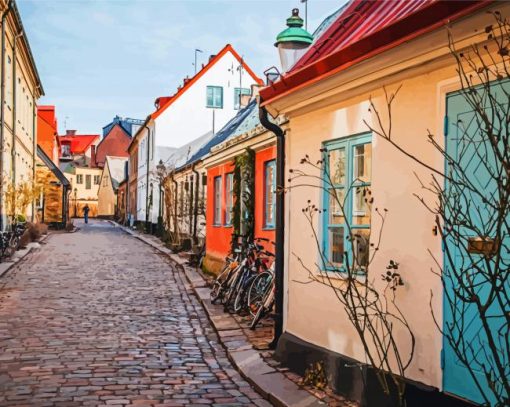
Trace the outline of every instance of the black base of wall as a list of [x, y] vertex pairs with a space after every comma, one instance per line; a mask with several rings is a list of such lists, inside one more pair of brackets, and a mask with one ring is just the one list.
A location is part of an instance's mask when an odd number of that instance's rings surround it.
[[[375, 372], [371, 367], [346, 356], [331, 351], [304, 341], [286, 331], [279, 339], [275, 356], [281, 363], [297, 374], [303, 375], [306, 369], [313, 363], [323, 361], [325, 368], [329, 386], [337, 393], [351, 400], [357, 401], [363, 407], [392, 407], [398, 405], [394, 398], [384, 394]], [[447, 407], [472, 407], [477, 405], [456, 398], [441, 392], [436, 388], [406, 379], [406, 387], [405, 396], [407, 407]]]

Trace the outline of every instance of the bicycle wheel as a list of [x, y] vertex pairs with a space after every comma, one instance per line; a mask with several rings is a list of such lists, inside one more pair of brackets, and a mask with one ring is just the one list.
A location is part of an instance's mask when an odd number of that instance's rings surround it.
[[231, 270], [232, 263], [227, 263], [217, 277], [213, 284], [210, 295], [211, 301], [214, 304], [217, 300], [221, 298], [222, 292], [223, 292], [225, 283], [228, 279], [228, 275]]
[[245, 275], [242, 282], [240, 289], [238, 291], [234, 300], [233, 309], [235, 313], [239, 313], [246, 307], [247, 303], [248, 292], [255, 277], [256, 276], [250, 275]]
[[249, 289], [247, 303], [250, 314], [255, 317], [263, 301], [267, 294], [272, 288], [274, 277], [275, 276], [271, 273], [267, 271], [262, 273], [261, 273], [255, 277]]
[[269, 312], [270, 312], [273, 306], [274, 300], [274, 293], [273, 288], [272, 286], [270, 290], [266, 295], [262, 303], [258, 309], [256, 314], [253, 319], [250, 325], [250, 330], [254, 330], [259, 321]]
[[243, 276], [245, 271], [243, 266], [238, 269], [233, 277], [231, 284], [228, 291], [225, 295], [225, 300], [223, 303], [226, 310], [230, 311], [230, 307], [233, 305], [235, 297], [240, 288]]

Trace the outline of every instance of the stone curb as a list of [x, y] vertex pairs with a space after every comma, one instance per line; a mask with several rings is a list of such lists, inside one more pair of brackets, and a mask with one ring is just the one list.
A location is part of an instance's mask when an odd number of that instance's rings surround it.
[[210, 291], [205, 280], [200, 273], [186, 265], [187, 260], [181, 258], [163, 245], [113, 221], [108, 221], [125, 232], [167, 255], [171, 261], [181, 268], [188, 282], [204, 308], [208, 317], [218, 336], [221, 344], [226, 350], [228, 358], [241, 375], [265, 398], [273, 405], [280, 407], [309, 407], [322, 406], [326, 404], [306, 391], [302, 389], [283, 374], [267, 364], [247, 340], [229, 340], [230, 337], [244, 335], [238, 322], [232, 316], [223, 313], [223, 307], [211, 303], [209, 296]]
[[49, 236], [49, 232], [48, 234], [42, 236], [37, 242], [33, 242], [29, 243], [25, 249], [21, 249], [16, 251], [13, 255], [8, 261], [4, 261], [0, 263], [0, 278], [7, 274], [12, 268], [23, 260], [32, 250], [32, 249], [40, 247], [40, 243], [44, 242]]

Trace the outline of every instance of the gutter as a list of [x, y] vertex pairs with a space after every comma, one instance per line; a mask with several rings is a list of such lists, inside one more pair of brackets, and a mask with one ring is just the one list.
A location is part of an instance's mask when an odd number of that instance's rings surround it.
[[17, 39], [23, 36], [23, 31], [21, 31], [14, 37], [13, 44], [13, 59], [12, 63], [13, 67], [13, 101], [12, 118], [13, 122], [12, 124], [13, 140], [12, 138], [11, 157], [12, 181], [14, 187], [16, 187], [16, 134], [17, 126], [16, 122], [17, 116], [17, 88], [16, 84], [17, 56]]
[[150, 149], [150, 129], [145, 123], [144, 126], [147, 130], [147, 157], [146, 164], [147, 162], [146, 175], [146, 227], [148, 227], [149, 219], [149, 184], [150, 176], [149, 171]]
[[[0, 175], [4, 173], [4, 144], [5, 110], [4, 106], [5, 104], [5, 39], [6, 33], [5, 31], [6, 17], [12, 6], [12, 1], [9, 1], [7, 8], [3, 13], [1, 19], [2, 28], [1, 29], [1, 63], [0, 96]], [[0, 230], [4, 230], [4, 218], [3, 213], [4, 205], [4, 184], [3, 180], [0, 180]]]
[[173, 182], [175, 190], [173, 198], [174, 204], [174, 217], [173, 215], [174, 221], [174, 233], [176, 233], [176, 235], [178, 230], [177, 226], [178, 222], [177, 218], [178, 198], [178, 184], [176, 180], [175, 182], [174, 175], [174, 171], [172, 171], [170, 175], [171, 177], [171, 181]]
[[192, 171], [195, 175], [195, 190], [194, 209], [193, 230], [193, 243], [197, 245], [197, 236], [196, 238], [197, 232], [198, 210], [199, 186], [200, 188], [200, 174], [195, 169], [196, 163], [194, 163], [192, 167]]
[[461, 0], [457, 1], [434, 1], [419, 11], [399, 20], [336, 51], [327, 54], [318, 60], [282, 76], [280, 80], [260, 90], [260, 94], [264, 99], [263, 105], [267, 105], [283, 98], [299, 90], [321, 81], [364, 61], [444, 26], [463, 17], [496, 3], [494, 0], [488, 0], [470, 1]]
[[284, 180], [285, 164], [285, 133], [281, 127], [269, 121], [267, 109], [262, 104], [262, 100], [260, 100], [259, 111], [259, 120], [262, 125], [276, 136], [276, 147], [277, 151], [276, 164], [276, 182], [277, 188], [276, 199], [276, 216], [275, 223], [276, 233], [275, 256], [275, 320], [274, 337], [271, 343], [271, 348], [276, 348], [278, 340], [283, 332], [283, 314], [284, 292], [284, 241], [285, 235], [284, 212], [284, 201], [285, 197], [283, 191], [285, 184]]

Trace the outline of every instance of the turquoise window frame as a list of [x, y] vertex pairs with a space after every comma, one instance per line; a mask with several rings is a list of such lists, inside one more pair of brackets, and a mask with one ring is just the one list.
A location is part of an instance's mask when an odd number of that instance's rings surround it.
[[232, 212], [233, 208], [233, 204], [234, 196], [233, 192], [234, 173], [228, 173], [225, 177], [225, 213], [224, 220], [225, 218], [224, 226], [228, 227], [232, 226], [233, 213]]
[[[219, 86], [207, 86], [206, 93], [206, 107], [209, 108], [213, 108], [222, 109], [223, 107], [223, 87]], [[219, 91], [219, 103], [217, 106], [216, 101], [216, 97], [215, 92], [216, 92]]]
[[[325, 271], [337, 271], [346, 272], [345, 265], [345, 256], [349, 256], [349, 264], [353, 263], [352, 244], [348, 238], [349, 232], [348, 224], [351, 231], [360, 230], [370, 230], [371, 225], [353, 225], [353, 202], [354, 196], [353, 194], [354, 188], [349, 188], [354, 185], [357, 187], [369, 187], [372, 183], [372, 177], [370, 173], [370, 182], [354, 182], [354, 155], [355, 147], [362, 145], [372, 144], [372, 133], [363, 133], [356, 135], [323, 143], [324, 155], [322, 173], [325, 180], [330, 163], [330, 154], [332, 151], [344, 149], [345, 153], [345, 163], [346, 171], [344, 184], [334, 184], [333, 189], [343, 189], [347, 192], [344, 197], [344, 224], [335, 224], [329, 223], [330, 219], [330, 196], [327, 190], [333, 188], [325, 181], [323, 181], [322, 205], [325, 210], [322, 215], [322, 248], [323, 252], [319, 262]], [[330, 257], [330, 244], [329, 233], [331, 229], [344, 227], [343, 233], [344, 251], [342, 265], [334, 266]], [[355, 274], [364, 275], [364, 270], [354, 271]]]
[[222, 217], [221, 204], [222, 198], [221, 194], [222, 186], [222, 176], [215, 176], [213, 182], [214, 193], [213, 202], [213, 226], [221, 226]]
[[240, 105], [240, 95], [251, 95], [251, 89], [247, 88], [234, 87], [234, 110], [239, 110], [241, 106]]
[[[264, 163], [264, 229], [275, 229], [276, 207], [276, 160], [273, 159]], [[272, 215], [271, 217], [267, 216], [269, 215], [268, 188], [268, 175], [269, 169], [272, 169], [273, 178], [271, 187], [272, 187]], [[272, 218], [272, 222], [267, 219]]]

